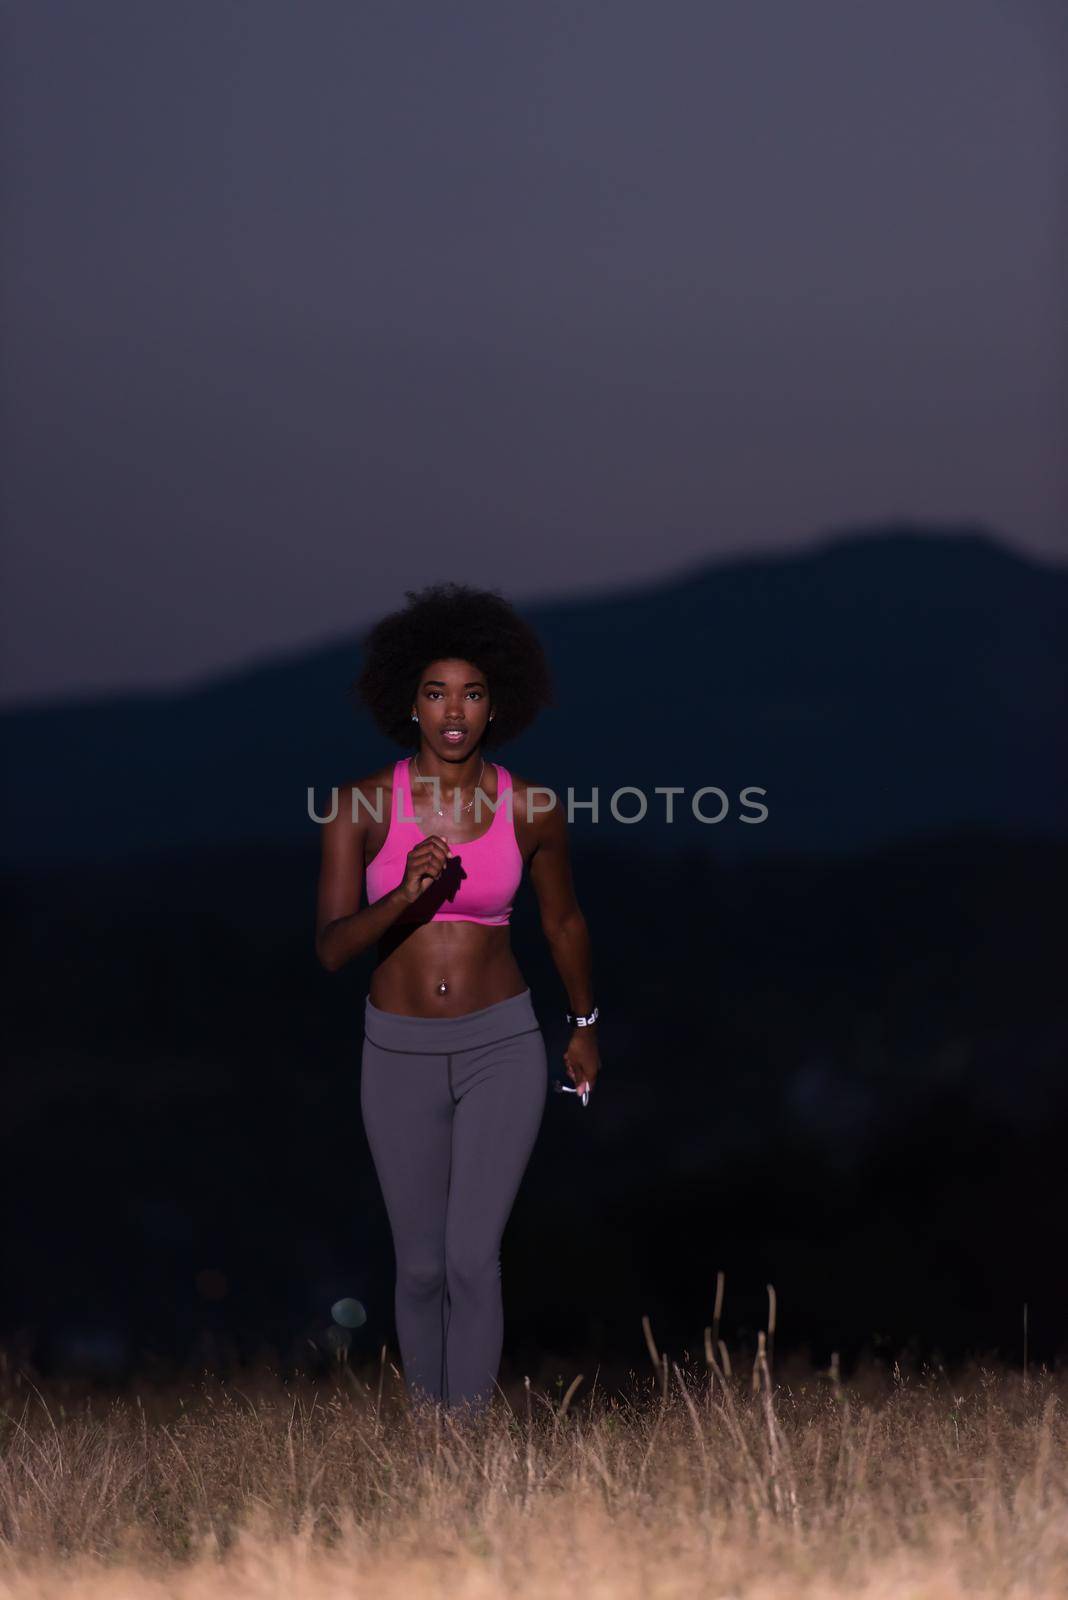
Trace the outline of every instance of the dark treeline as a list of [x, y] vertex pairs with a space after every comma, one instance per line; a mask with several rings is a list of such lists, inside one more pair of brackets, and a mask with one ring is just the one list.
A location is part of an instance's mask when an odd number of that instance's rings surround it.
[[[769, 1282], [778, 1296], [777, 1348], [808, 1349], [814, 1358], [916, 1350], [1022, 1359], [1022, 1307], [1027, 1303], [1031, 1359], [1068, 1354], [1068, 1176], [1068, 1004], [1056, 957], [1068, 882], [1068, 845], [972, 834], [900, 845], [863, 858], [768, 860], [724, 867], [712, 855], [587, 849], [576, 855], [576, 881], [593, 933], [604, 1073], [590, 1109], [550, 1094], [541, 1136], [504, 1240], [505, 1367], [544, 1376], [546, 1362], [644, 1361], [643, 1312], [663, 1346], [699, 1351], [720, 1268], [728, 1274], [723, 1335], [745, 1343], [766, 1322]], [[82, 867], [7, 877], [10, 1068], [3, 1100], [3, 1164], [8, 1186], [1, 1341], [45, 1370], [120, 1372], [275, 1354], [283, 1365], [328, 1356], [336, 1301], [359, 1300], [368, 1320], [350, 1333], [349, 1360], [369, 1361], [392, 1336], [392, 1245], [359, 1114], [359, 1052], [370, 959], [335, 976], [320, 970], [313, 952], [315, 848], [165, 857], [130, 869]], [[565, 997], [540, 935], [531, 887], [524, 883], [512, 931], [557, 1072]]]

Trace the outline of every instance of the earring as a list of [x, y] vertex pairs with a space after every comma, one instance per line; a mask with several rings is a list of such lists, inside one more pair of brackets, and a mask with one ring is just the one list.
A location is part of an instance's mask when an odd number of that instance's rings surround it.
[[411, 720], [417, 723], [418, 719], [417, 714], [413, 713], [411, 716]]

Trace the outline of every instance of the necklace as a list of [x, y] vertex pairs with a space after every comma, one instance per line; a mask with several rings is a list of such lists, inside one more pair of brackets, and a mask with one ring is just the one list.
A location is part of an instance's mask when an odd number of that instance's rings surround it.
[[[484, 757], [481, 763], [480, 771], [471, 800], [459, 808], [461, 814], [470, 811], [473, 806], [476, 795], [485, 767]], [[447, 980], [442, 976], [437, 987], [437, 993], [442, 994], [447, 993], [448, 987]], [[415, 773], [418, 778], [422, 779], [422, 775], [418, 768], [417, 757], [413, 755], [413, 764]], [[440, 817], [445, 817], [445, 809], [436, 809], [430, 814]]]
[[[471, 800], [459, 808], [460, 814], [466, 813], [472, 809], [479, 784], [485, 769], [485, 762], [483, 757], [481, 764], [480, 772], [476, 780], [475, 791], [472, 795]], [[416, 776], [425, 782], [418, 768], [417, 757], [413, 756], [413, 763]], [[444, 809], [435, 809], [430, 813], [435, 816], [444, 817], [445, 813]]]

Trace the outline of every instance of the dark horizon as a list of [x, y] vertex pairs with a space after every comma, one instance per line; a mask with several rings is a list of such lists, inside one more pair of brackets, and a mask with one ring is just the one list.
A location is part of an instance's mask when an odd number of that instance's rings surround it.
[[[580, 808], [571, 826], [584, 843], [625, 850], [701, 847], [720, 859], [798, 851], [846, 853], [976, 826], [1003, 835], [1063, 836], [1068, 768], [1051, 735], [1068, 712], [1068, 569], [1022, 555], [981, 529], [889, 528], [852, 537], [830, 536], [810, 549], [701, 565], [656, 585], [616, 586], [590, 599], [573, 595], [522, 611], [546, 647], [557, 701], [504, 751], [504, 761], [533, 783], [602, 797], [598, 829]], [[250, 836], [285, 848], [315, 833], [304, 797], [373, 770], [395, 751], [347, 696], [361, 658], [360, 639], [351, 636], [177, 691], [135, 693], [1, 712], [8, 759], [0, 859], [13, 865], [141, 860], [197, 846], [210, 852], [240, 848]], [[660, 784], [719, 787], [729, 811], [720, 825], [701, 825], [684, 799], [668, 827]], [[649, 804], [637, 827], [608, 812], [611, 793], [638, 784]], [[753, 804], [769, 808], [760, 826], [741, 826], [744, 791], [754, 786]], [[641, 740], [633, 740], [629, 720], [640, 707], [652, 717]], [[637, 665], [622, 672], [628, 639], [642, 641]], [[145, 806], [144, 775], [151, 774], [154, 806]], [[258, 796], [254, 820], [243, 797]], [[692, 737], [698, 705], [702, 739]], [[621, 814], [635, 816], [633, 796]]]
[[[825, 555], [833, 549], [883, 543], [888, 538], [936, 542], [980, 542], [1012, 559], [1023, 568], [1059, 575], [1068, 573], [1068, 551], [1026, 549], [981, 519], [929, 525], [915, 518], [872, 519], [855, 527], [833, 526], [765, 548], [690, 558], [635, 578], [577, 586], [552, 584], [525, 596], [507, 595], [522, 613], [537, 615], [549, 610], [605, 605], [657, 594], [685, 584], [732, 577], [739, 571], [758, 566], [770, 568], [807, 556]], [[171, 698], [208, 693], [217, 688], [339, 649], [358, 651], [361, 633], [382, 612], [376, 608], [347, 628], [314, 637], [295, 647], [261, 650], [217, 668], [167, 682], [147, 681], [96, 688], [72, 688], [61, 692], [4, 700], [0, 691], [0, 717], [89, 709], [154, 697]], [[418, 584], [446, 579], [444, 572], [411, 581]], [[399, 589], [387, 607], [394, 610], [404, 603]], [[476, 574], [465, 581], [482, 582]]]

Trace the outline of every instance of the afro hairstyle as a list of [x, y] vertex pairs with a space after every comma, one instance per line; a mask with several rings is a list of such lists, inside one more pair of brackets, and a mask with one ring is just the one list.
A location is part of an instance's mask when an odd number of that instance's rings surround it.
[[483, 744], [498, 746], [517, 736], [533, 722], [542, 708], [555, 704], [552, 679], [545, 652], [535, 631], [497, 591], [449, 582], [405, 591], [407, 606], [381, 618], [363, 639], [363, 669], [349, 687], [349, 698], [357, 709], [367, 708], [377, 728], [391, 741], [407, 748], [418, 749], [420, 734], [410, 710], [423, 672], [432, 661], [451, 658], [472, 661], [486, 677], [494, 715], [484, 731]]

